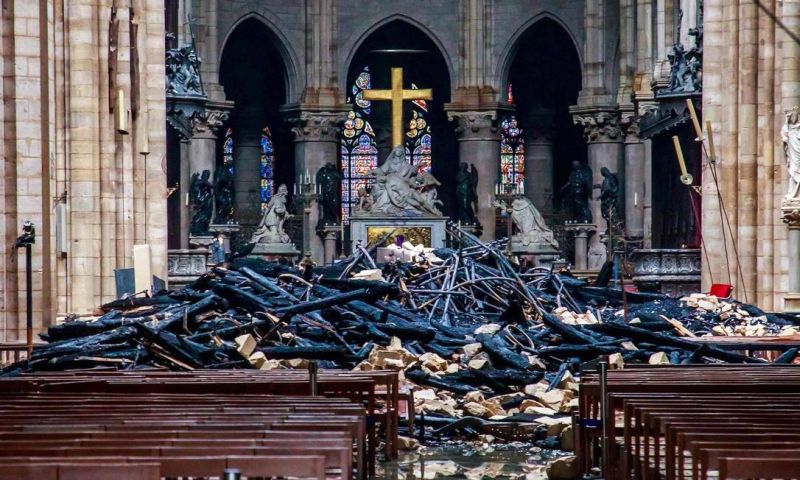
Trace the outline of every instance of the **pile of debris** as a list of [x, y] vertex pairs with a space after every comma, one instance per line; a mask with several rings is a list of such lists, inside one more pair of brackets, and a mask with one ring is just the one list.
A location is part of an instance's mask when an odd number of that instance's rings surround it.
[[[397, 255], [380, 268], [373, 262], [374, 250], [358, 246], [354, 255], [332, 267], [318, 268], [306, 263], [300, 270], [288, 265], [245, 259], [215, 268], [182, 290], [161, 292], [151, 298], [126, 298], [103, 305], [94, 318], [70, 318], [41, 335], [47, 343], [36, 348], [30, 360], [3, 369], [0, 375], [113, 365], [123, 369], [157, 365], [174, 369], [219, 368], [304, 368], [309, 360], [316, 360], [321, 368], [398, 369], [414, 391], [417, 406], [442, 433], [498, 421], [537, 422], [552, 437], [568, 438], [569, 417], [558, 417], [576, 405], [577, 377], [581, 363], [610, 354], [613, 363], [764, 362], [759, 359], [685, 338], [704, 335], [771, 335], [796, 333], [797, 317], [766, 313], [752, 306], [697, 294], [682, 299], [595, 286], [564, 273], [541, 269], [523, 271], [505, 256], [503, 241], [484, 243], [452, 224], [448, 231], [461, 248], [414, 252], [414, 262], [402, 262]], [[796, 349], [778, 360], [791, 363], [797, 353]], [[436, 423], [436, 416], [466, 421]]]

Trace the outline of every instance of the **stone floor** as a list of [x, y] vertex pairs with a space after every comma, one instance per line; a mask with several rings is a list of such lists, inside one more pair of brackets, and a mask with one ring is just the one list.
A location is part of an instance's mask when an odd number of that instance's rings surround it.
[[508, 444], [448, 443], [432, 446], [424, 446], [413, 452], [403, 452], [397, 461], [384, 463], [378, 472], [378, 478], [389, 480], [456, 479], [480, 480], [485, 479], [517, 479], [533, 480], [546, 479], [545, 466], [549, 460], [567, 454], [559, 451], [545, 450], [528, 443], [517, 442]]

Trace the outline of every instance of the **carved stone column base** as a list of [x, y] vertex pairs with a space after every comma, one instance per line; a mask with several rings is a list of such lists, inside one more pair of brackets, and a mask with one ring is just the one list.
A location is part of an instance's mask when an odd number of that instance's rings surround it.
[[323, 239], [323, 260], [325, 265], [331, 265], [337, 257], [337, 243], [341, 230], [341, 226], [337, 225], [329, 225], [317, 228], [317, 234]]
[[588, 269], [588, 240], [590, 235], [598, 229], [595, 224], [574, 223], [566, 222], [565, 226], [565, 230], [573, 234], [575, 238], [574, 244], [575, 252], [574, 265], [576, 270], [580, 271], [584, 271]]

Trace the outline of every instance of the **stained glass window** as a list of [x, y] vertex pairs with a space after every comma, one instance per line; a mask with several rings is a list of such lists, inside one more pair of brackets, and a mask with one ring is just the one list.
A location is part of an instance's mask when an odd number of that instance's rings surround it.
[[[363, 91], [372, 87], [369, 68], [365, 67], [357, 77], [351, 88], [349, 102], [354, 106], [349, 113], [344, 125], [341, 148], [342, 194], [342, 217], [346, 224], [357, 202], [359, 187], [369, 188], [375, 183], [370, 173], [378, 165], [377, 150], [374, 131], [368, 120], [371, 111], [371, 102], [363, 98]], [[426, 100], [414, 100], [412, 104], [412, 116], [406, 132], [405, 147], [406, 157], [409, 162], [417, 167], [417, 172], [430, 171], [432, 163], [431, 148], [432, 141], [431, 130], [424, 115], [429, 110]], [[412, 89], [418, 89], [416, 85], [412, 83]]]
[[357, 202], [359, 188], [371, 188], [374, 182], [371, 172], [378, 164], [377, 150], [373, 128], [365, 118], [371, 113], [371, 101], [363, 99], [363, 90], [371, 88], [371, 79], [368, 67], [365, 67], [356, 79], [351, 89], [351, 96], [347, 101], [354, 106], [347, 116], [342, 134], [341, 153], [342, 189], [341, 197], [342, 219], [346, 224]]
[[525, 156], [525, 149], [522, 131], [519, 127], [516, 117], [512, 115], [501, 122], [501, 141], [500, 146], [501, 150], [500, 161], [502, 183], [516, 183], [520, 189], [524, 180]]
[[227, 128], [225, 135], [225, 138], [223, 146], [223, 164], [228, 165], [232, 175], [234, 170], [233, 157], [234, 142], [233, 135], [233, 131], [231, 128]]
[[[406, 157], [411, 164], [417, 166], [417, 172], [430, 171], [432, 166], [431, 147], [431, 138], [430, 127], [424, 117], [422, 112], [414, 108], [408, 127], [406, 134], [407, 138], [406, 143]], [[415, 100], [415, 107], [422, 109]]]
[[265, 209], [274, 191], [274, 154], [273, 145], [269, 128], [265, 127], [262, 131], [261, 142], [260, 169], [260, 194], [262, 210]]

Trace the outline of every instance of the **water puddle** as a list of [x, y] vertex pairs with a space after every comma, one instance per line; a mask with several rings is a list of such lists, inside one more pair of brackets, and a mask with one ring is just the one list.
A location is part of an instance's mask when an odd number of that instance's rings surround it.
[[461, 479], [476, 480], [489, 479], [546, 480], [545, 467], [549, 460], [569, 454], [567, 452], [546, 450], [528, 443], [516, 442], [505, 444], [455, 443], [424, 446], [413, 452], [402, 452], [398, 460], [382, 464], [378, 473], [378, 478], [389, 480], [406, 480]]

